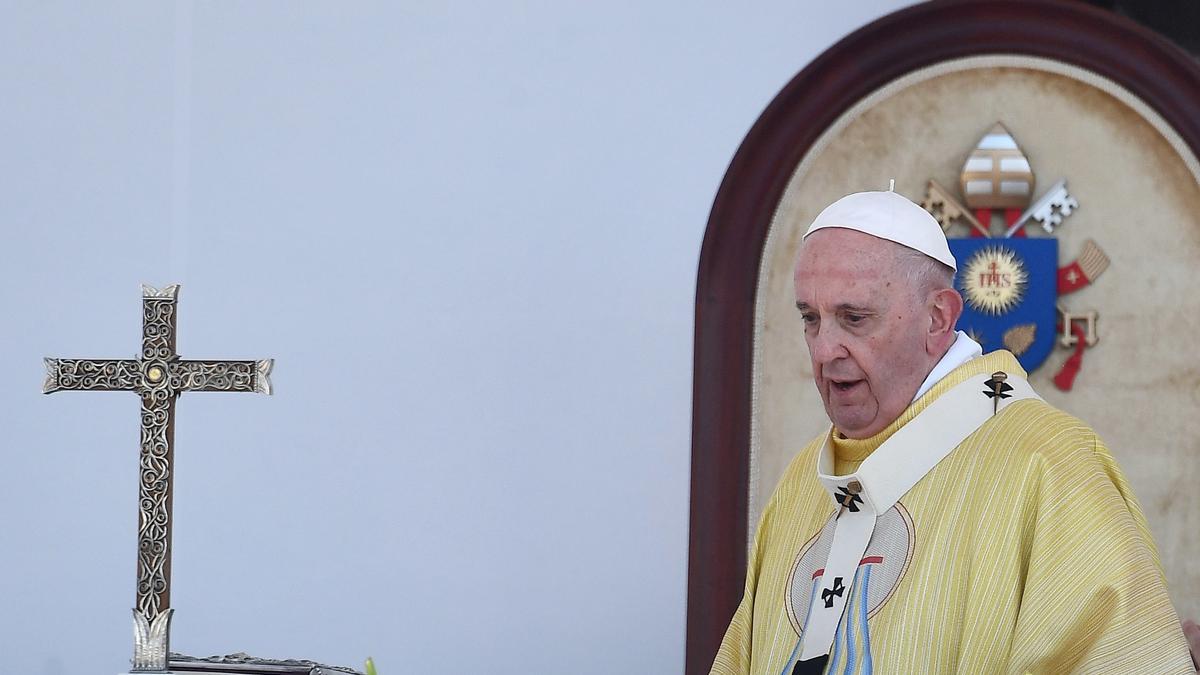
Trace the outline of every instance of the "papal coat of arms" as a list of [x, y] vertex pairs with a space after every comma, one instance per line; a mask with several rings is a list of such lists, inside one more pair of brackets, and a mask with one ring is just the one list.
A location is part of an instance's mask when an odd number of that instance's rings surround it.
[[[964, 163], [960, 181], [962, 202], [936, 181], [930, 179], [922, 206], [935, 217], [949, 236], [952, 225], [964, 225], [970, 234], [963, 238], [949, 238], [950, 249], [960, 265], [954, 281], [966, 304], [958, 326], [979, 342], [986, 352], [1002, 348], [1011, 351], [1029, 373], [1041, 366], [1056, 344], [1075, 349], [1054, 379], [1056, 387], [1069, 391], [1082, 364], [1083, 350], [1097, 343], [1097, 312], [1071, 313], [1059, 299], [1090, 284], [1109, 266], [1109, 259], [1094, 241], [1087, 240], [1078, 259], [1060, 268], [1058, 242], [1053, 236], [1029, 237], [1025, 228], [1036, 221], [1048, 236], [1080, 206], [1069, 193], [1066, 179], [1060, 179], [1035, 199], [1035, 177], [1029, 161], [1008, 129], [998, 122], [981, 138]], [[993, 234], [992, 215], [1003, 216], [1004, 228]]]

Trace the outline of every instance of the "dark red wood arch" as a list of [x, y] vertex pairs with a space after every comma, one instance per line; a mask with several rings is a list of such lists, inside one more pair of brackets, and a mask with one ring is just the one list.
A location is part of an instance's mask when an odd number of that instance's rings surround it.
[[1117, 15], [1077, 2], [1046, 0], [948, 0], [912, 6], [882, 18], [854, 32], [819, 56], [783, 88], [750, 130], [733, 159], [716, 196], [703, 242], [697, 279], [686, 673], [707, 673], [727, 625], [741, 597], [746, 561], [753, 319], [758, 270], [771, 218], [793, 171], [814, 142], [849, 107], [887, 83], [910, 72], [951, 59], [988, 54], [1016, 54], [1042, 57], [1081, 67], [1115, 81], [1143, 100], [1176, 130], [1193, 152], [1200, 156], [1200, 66], [1190, 56], [1160, 36]]

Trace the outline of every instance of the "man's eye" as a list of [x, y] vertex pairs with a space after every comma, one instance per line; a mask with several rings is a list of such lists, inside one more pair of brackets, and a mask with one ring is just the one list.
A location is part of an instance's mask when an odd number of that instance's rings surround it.
[[864, 315], [854, 314], [846, 314], [845, 319], [848, 324], [855, 325], [865, 321], [866, 317]]
[[812, 324], [816, 322], [817, 318], [815, 314], [811, 313], [802, 313], [801, 317], [805, 324]]

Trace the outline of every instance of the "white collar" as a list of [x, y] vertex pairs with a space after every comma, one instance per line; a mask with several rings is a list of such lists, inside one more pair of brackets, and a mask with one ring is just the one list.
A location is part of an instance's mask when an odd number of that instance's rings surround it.
[[962, 331], [956, 331], [956, 340], [927, 376], [917, 391], [913, 399], [914, 402], [954, 369], [982, 354], [982, 348], [978, 343]]

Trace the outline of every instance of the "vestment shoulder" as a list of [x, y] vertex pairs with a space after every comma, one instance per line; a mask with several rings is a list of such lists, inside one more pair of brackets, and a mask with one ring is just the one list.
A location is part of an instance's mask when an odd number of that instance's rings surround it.
[[[1065, 494], [1086, 485], [1089, 502], [1105, 501], [1120, 508], [1123, 513], [1117, 520], [1128, 518], [1144, 542], [1157, 569], [1161, 572], [1161, 565], [1144, 514], [1123, 471], [1109, 449], [1092, 428], [1083, 421], [1040, 400], [1028, 400], [1013, 406], [996, 420], [996, 426], [986, 444], [1001, 451], [995, 457], [1003, 457], [1017, 466], [1029, 466], [1041, 485], [1043, 496]], [[1077, 510], [1082, 503], [1076, 498], [1069, 501], [1042, 505], [1043, 513], [1058, 509]]]
[[1081, 457], [1101, 452], [1107, 456], [1107, 451], [1093, 429], [1080, 419], [1041, 400], [1031, 399], [1015, 404], [982, 427], [977, 433], [989, 436], [992, 442], [1005, 446], [1011, 459], [1039, 456], [1055, 464], [1069, 456]]
[[982, 436], [974, 447], [1020, 480], [1029, 499], [1025, 526], [1020, 528], [1024, 561], [1024, 585], [1009, 664], [1013, 672], [1190, 672], [1186, 648], [1168, 598], [1158, 557], [1146, 520], [1119, 466], [1097, 434], [1084, 422], [1042, 401], [1020, 401], [980, 429]]

